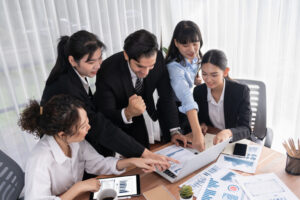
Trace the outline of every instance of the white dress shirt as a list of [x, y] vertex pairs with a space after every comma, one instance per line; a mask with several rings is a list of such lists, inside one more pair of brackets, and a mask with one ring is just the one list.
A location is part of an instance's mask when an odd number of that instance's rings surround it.
[[[129, 65], [129, 64], [128, 62], [128, 66], [130, 73], [133, 86], [135, 89], [135, 85], [137, 78], [136, 74], [132, 71]], [[125, 115], [125, 109], [124, 107], [121, 111], [122, 118], [124, 123], [127, 124], [128, 124], [132, 123], [132, 119], [128, 120], [127, 119]], [[140, 80], [143, 82], [143, 79]]]
[[218, 102], [217, 103], [211, 93], [211, 89], [209, 88], [207, 88], [207, 93], [208, 109], [210, 121], [212, 122], [213, 126], [217, 128], [222, 130], [225, 129], [225, 125], [224, 110], [224, 100], [225, 86], [226, 82], [224, 78], [224, 84], [223, 88], [222, 93]]
[[96, 152], [94, 148], [85, 140], [78, 143], [70, 143], [71, 153], [71, 158], [67, 157], [57, 143], [53, 136], [44, 135], [32, 150], [31, 155], [27, 162], [25, 172], [25, 200], [60, 200], [57, 196], [65, 192], [73, 185], [77, 182], [82, 180], [84, 171], [94, 174], [121, 174], [125, 170], [119, 171], [116, 169], [117, 159], [113, 157], [104, 157]]
[[[161, 135], [158, 121], [156, 121], [154, 122], [148, 114], [147, 112], [144, 112], [143, 115], [145, 122], [148, 134], [149, 142], [150, 144], [154, 144], [156, 140], [157, 141], [160, 141], [160, 135]], [[128, 66], [130, 73], [133, 86], [135, 88], [136, 81], [138, 77], [136, 75], [132, 70], [130, 67], [129, 63], [128, 62]], [[125, 115], [125, 109], [124, 107], [121, 111], [121, 115], [124, 123], [127, 124], [128, 124], [132, 123], [132, 119], [128, 120], [127, 119]], [[158, 96], [156, 91], [155, 90], [154, 97], [155, 97], [155, 95]], [[140, 80], [143, 82], [143, 79]], [[157, 99], [158, 98], [154, 98], [155, 99]]]

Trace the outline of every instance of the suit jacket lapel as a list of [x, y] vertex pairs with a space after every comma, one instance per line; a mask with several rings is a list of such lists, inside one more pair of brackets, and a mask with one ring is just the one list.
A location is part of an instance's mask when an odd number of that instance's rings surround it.
[[90, 106], [93, 107], [94, 107], [94, 105], [92, 101], [93, 97], [92, 93], [91, 92], [89, 87], [89, 91], [91, 94], [89, 95], [86, 91], [80, 79], [74, 70], [75, 69], [70, 68], [68, 72], [69, 75], [72, 82], [73, 85], [74, 83], [74, 90], [78, 90], [79, 93], [82, 98], [85, 99], [85, 104], [90, 103]]
[[[209, 112], [208, 107], [207, 92], [208, 89], [205, 83], [205, 89], [203, 91], [202, 100], [204, 104], [203, 109], [204, 109], [203, 113], [204, 112], [203, 116], [207, 116], [207, 118], [205, 119], [204, 120], [205, 123], [206, 121], [209, 122], [209, 125], [212, 125], [211, 121], [210, 123]], [[201, 112], [200, 115], [201, 117]]]
[[124, 62], [122, 63], [120, 69], [121, 67], [120, 73], [121, 73], [120, 77], [121, 77], [122, 84], [124, 88], [124, 90], [128, 98], [134, 94], [135, 93], [134, 88], [133, 86], [130, 72], [128, 68], [128, 64], [124, 58]]
[[232, 115], [230, 113], [231, 107], [232, 102], [230, 102], [230, 91], [229, 86], [230, 88], [230, 82], [226, 80], [226, 83], [224, 97], [224, 112], [225, 124], [225, 128], [229, 127], [231, 118], [230, 116]]

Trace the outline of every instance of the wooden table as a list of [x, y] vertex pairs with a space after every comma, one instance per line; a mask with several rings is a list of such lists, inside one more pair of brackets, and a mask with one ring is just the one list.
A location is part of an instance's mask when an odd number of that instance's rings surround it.
[[[269, 173], [272, 172], [276, 174], [288, 187], [300, 200], [300, 176], [296, 176], [290, 175], [285, 172], [286, 155], [275, 151], [269, 148], [263, 147], [262, 151], [255, 174]], [[140, 174], [141, 184], [141, 193], [145, 192], [159, 185], [163, 185], [179, 200], [179, 189], [178, 185], [179, 185], [186, 181], [207, 167], [208, 165], [191, 174], [183, 179], [175, 183], [171, 183], [157, 174], [153, 173], [145, 174], [141, 170], [137, 169], [133, 169], [123, 174], [124, 175]], [[130, 198], [133, 200], [145, 200], [142, 194], [141, 196]], [[81, 199], [88, 199], [88, 195], [84, 195], [78, 198]], [[158, 150], [168, 145], [164, 145], [155, 150]], [[250, 174], [244, 173], [239, 173], [246, 176]]]

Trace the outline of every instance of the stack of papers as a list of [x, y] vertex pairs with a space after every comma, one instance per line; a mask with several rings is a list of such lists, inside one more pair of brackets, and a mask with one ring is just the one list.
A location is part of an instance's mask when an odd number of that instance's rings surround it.
[[226, 168], [242, 171], [248, 173], [255, 173], [259, 158], [262, 150], [262, 146], [261, 145], [251, 144], [253, 145], [248, 145], [247, 150], [246, 156], [244, 157], [240, 157], [231, 155], [227, 155], [221, 154], [218, 159], [217, 162], [217, 164]]
[[240, 176], [236, 173], [228, 169], [220, 167], [216, 164], [209, 167], [184, 183], [179, 186], [180, 188], [184, 185], [188, 185], [192, 186], [195, 197], [200, 200], [213, 199], [236, 199], [247, 200], [245, 193], [240, 188], [234, 181], [234, 177]]
[[180, 188], [184, 185], [189, 185], [193, 188], [194, 196], [199, 200], [225, 199], [236, 200], [296, 200], [298, 199], [278, 177], [273, 173], [256, 175], [252, 176], [242, 176], [231, 170], [223, 168], [216, 164], [214, 164], [203, 171], [199, 173], [190, 179], [179, 186]]

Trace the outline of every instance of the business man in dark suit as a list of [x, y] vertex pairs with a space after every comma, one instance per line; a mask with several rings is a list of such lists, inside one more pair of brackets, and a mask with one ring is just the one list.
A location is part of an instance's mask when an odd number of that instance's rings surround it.
[[[225, 128], [230, 130], [232, 133], [232, 142], [237, 141], [241, 139], [248, 138], [250, 137], [251, 131], [250, 122], [251, 124], [251, 116], [250, 95], [250, 91], [248, 86], [244, 85], [232, 80], [224, 79], [225, 84], [224, 99], [223, 98], [224, 106], [224, 112]], [[208, 94], [208, 89], [206, 84], [201, 84], [194, 89], [194, 99], [197, 103], [199, 107], [198, 117], [200, 123], [204, 123], [209, 126], [214, 126], [209, 116], [209, 108], [208, 103], [209, 105]]]
[[[174, 94], [171, 88], [168, 73], [164, 61], [162, 53], [158, 49], [157, 41], [155, 36], [146, 30], [140, 30], [131, 34], [125, 39], [124, 46], [124, 51], [115, 54], [105, 60], [97, 74], [96, 82], [95, 103], [98, 109], [125, 132], [134, 138], [145, 147], [149, 147], [149, 141], [148, 134], [143, 114], [146, 110], [153, 121], [158, 119], [162, 132], [162, 140], [166, 142], [170, 140], [170, 134], [173, 142], [177, 139], [182, 141], [186, 144], [187, 140], [180, 132], [177, 108], [174, 99]], [[153, 94], [156, 89], [159, 97], [156, 106], [153, 98]]]
[[175, 161], [164, 156], [153, 153], [129, 136], [116, 126], [101, 113], [96, 111], [93, 101], [93, 94], [92, 94], [87, 81], [87, 77], [93, 78], [99, 69], [102, 62], [102, 52], [105, 47], [103, 43], [92, 33], [83, 30], [75, 33], [70, 37], [66, 36], [61, 37], [57, 48], [58, 50], [58, 54], [56, 62], [47, 80], [45, 88], [42, 97], [41, 104], [42, 106], [52, 97], [59, 94], [65, 94], [73, 96], [84, 103], [88, 116], [91, 127], [86, 137], [87, 141], [100, 153], [105, 156], [113, 155], [117, 152], [126, 157], [143, 157], [161, 161], [161, 165], [156, 167], [160, 169], [164, 169], [169, 166], [168, 161]]

